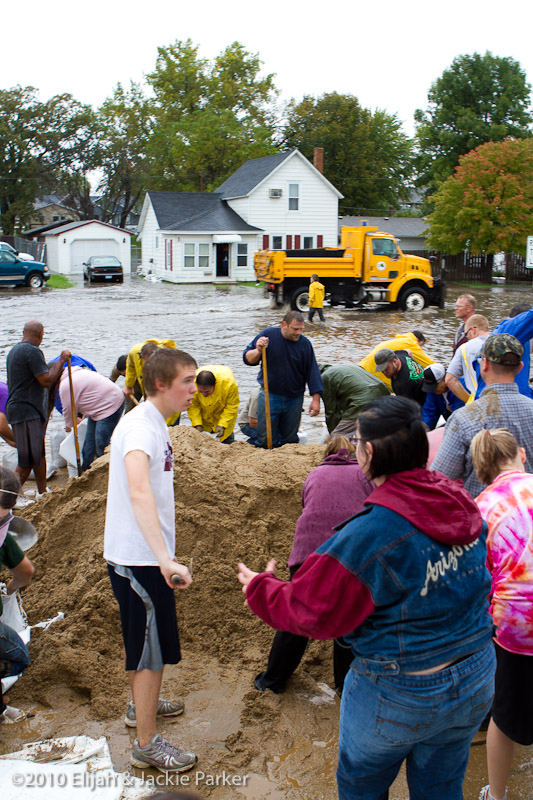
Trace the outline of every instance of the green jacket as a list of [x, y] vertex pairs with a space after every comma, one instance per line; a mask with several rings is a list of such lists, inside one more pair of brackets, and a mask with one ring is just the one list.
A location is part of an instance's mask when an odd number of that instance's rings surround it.
[[324, 390], [323, 395], [327, 428], [330, 433], [334, 430], [341, 420], [351, 420], [356, 419], [362, 407], [368, 402], [380, 396], [388, 395], [389, 391], [382, 381], [378, 378], [359, 366], [346, 364], [334, 366], [328, 365], [320, 365]]

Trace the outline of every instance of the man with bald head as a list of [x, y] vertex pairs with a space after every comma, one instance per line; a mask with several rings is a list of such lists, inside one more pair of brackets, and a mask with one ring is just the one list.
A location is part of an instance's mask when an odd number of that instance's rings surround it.
[[72, 355], [69, 350], [62, 351], [59, 359], [49, 370], [40, 346], [45, 332], [42, 323], [36, 320], [29, 320], [24, 327], [22, 341], [14, 346], [10, 351], [7, 358], [7, 374], [9, 394], [6, 409], [7, 419], [12, 429], [18, 454], [18, 463], [17, 472], [22, 486], [33, 468], [36, 480], [38, 497], [46, 491], [46, 466], [44, 441], [47, 422], [47, 389], [55, 383], [62, 371], [64, 362]]

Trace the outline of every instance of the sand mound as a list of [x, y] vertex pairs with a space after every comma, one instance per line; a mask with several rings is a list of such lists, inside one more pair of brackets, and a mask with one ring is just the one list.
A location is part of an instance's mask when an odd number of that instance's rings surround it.
[[[250, 651], [266, 650], [273, 633], [243, 606], [243, 598], [235, 578], [238, 559], [257, 569], [263, 569], [269, 556], [279, 559], [279, 576], [288, 577], [284, 566], [290, 551], [295, 524], [301, 510], [300, 490], [309, 471], [321, 461], [323, 449], [320, 445], [289, 445], [272, 452], [259, 451], [241, 442], [226, 447], [190, 428], [178, 428], [171, 431], [175, 457], [175, 485], [178, 558], [187, 564], [194, 558], [194, 583], [190, 590], [176, 593], [183, 650], [212, 655], [222, 662], [236, 660], [245, 665]], [[73, 480], [23, 513], [37, 528], [41, 537], [29, 554], [37, 570], [33, 584], [24, 591], [24, 604], [31, 623], [63, 611], [66, 619], [53, 625], [46, 633], [35, 632], [32, 642], [32, 664], [25, 674], [25, 691], [33, 694], [34, 699], [46, 704], [49, 685], [63, 683], [89, 697], [96, 716], [103, 718], [120, 713], [124, 702], [122, 689], [125, 685], [118, 610], [110, 588], [102, 552], [108, 468], [108, 456], [102, 457], [83, 478]]]

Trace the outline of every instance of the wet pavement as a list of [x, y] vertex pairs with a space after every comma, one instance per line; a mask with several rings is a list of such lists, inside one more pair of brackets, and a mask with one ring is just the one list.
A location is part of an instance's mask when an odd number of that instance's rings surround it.
[[[45, 333], [42, 349], [47, 359], [53, 358], [65, 347], [93, 362], [99, 371], [107, 376], [120, 353], [126, 353], [134, 343], [153, 337], [174, 339], [179, 347], [191, 353], [200, 364], [225, 364], [233, 370], [240, 387], [241, 400], [245, 399], [254, 384], [257, 370], [243, 364], [242, 350], [261, 329], [281, 322], [282, 310], [272, 308], [260, 288], [245, 286], [181, 285], [151, 284], [136, 277], [126, 278], [123, 285], [84, 286], [80, 278], [75, 287], [67, 290], [0, 289], [0, 380], [6, 380], [5, 361], [9, 349], [20, 340], [24, 321], [35, 317], [44, 323]], [[434, 358], [447, 364], [451, 357], [453, 337], [458, 324], [454, 312], [454, 300], [467, 288], [451, 287], [445, 309], [429, 308], [416, 313], [382, 310], [355, 311], [338, 308], [326, 310], [326, 326], [318, 323], [306, 326], [305, 334], [312, 340], [319, 363], [356, 363], [380, 341], [401, 332], [420, 328], [427, 338], [426, 350]], [[473, 291], [478, 300], [478, 310], [487, 316], [492, 327], [505, 317], [516, 302], [533, 301], [532, 287], [526, 286], [520, 290], [507, 290], [501, 287]], [[533, 749], [520, 747], [517, 752], [511, 780], [510, 800], [530, 800], [533, 796]], [[466, 800], [474, 800], [486, 780], [484, 734], [479, 734], [472, 748], [464, 791]], [[119, 724], [109, 730], [119, 768], [125, 768], [129, 739]], [[31, 735], [57, 733], [62, 729], [59, 719], [42, 719], [31, 726]], [[323, 433], [323, 413], [314, 421], [304, 414], [303, 423], [310, 441], [319, 441]], [[257, 792], [247, 796], [278, 797], [272, 785], [268, 794], [264, 777], [257, 776]], [[402, 800], [408, 796], [401, 776], [390, 796]], [[95, 735], [102, 727], [92, 720], [86, 732]], [[83, 718], [86, 709], [81, 706], [79, 718]]]

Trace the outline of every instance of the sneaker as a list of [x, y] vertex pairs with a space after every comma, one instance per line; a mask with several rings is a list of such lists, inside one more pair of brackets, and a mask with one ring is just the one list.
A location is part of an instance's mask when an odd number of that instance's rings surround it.
[[52, 490], [47, 486], [44, 492], [40, 493], [37, 490], [36, 494], [36, 498], [37, 500], [42, 498], [43, 497], [47, 495], [45, 494], [51, 494], [52, 492]]
[[153, 767], [163, 772], [184, 772], [194, 767], [197, 762], [197, 758], [195, 754], [181, 749], [172, 745], [157, 732], [152, 738], [149, 744], [144, 747], [139, 746], [137, 738], [134, 742], [132, 747], [131, 762], [133, 766], [142, 768]]
[[[486, 785], [481, 789], [478, 800], [497, 800], [490, 794], [490, 785]], [[501, 800], [507, 800], [508, 797], [507, 792], [507, 786], [506, 788], [504, 796]]]
[[0, 724], [10, 724], [25, 720], [35, 715], [27, 713], [15, 707], [7, 705], [4, 710], [0, 715]]
[[[176, 717], [182, 714], [184, 710], [184, 703], [180, 700], [172, 701], [161, 699], [158, 700], [157, 715], [167, 719]], [[132, 700], [129, 704], [124, 720], [126, 726], [131, 727], [135, 727], [137, 726], [135, 706]]]

